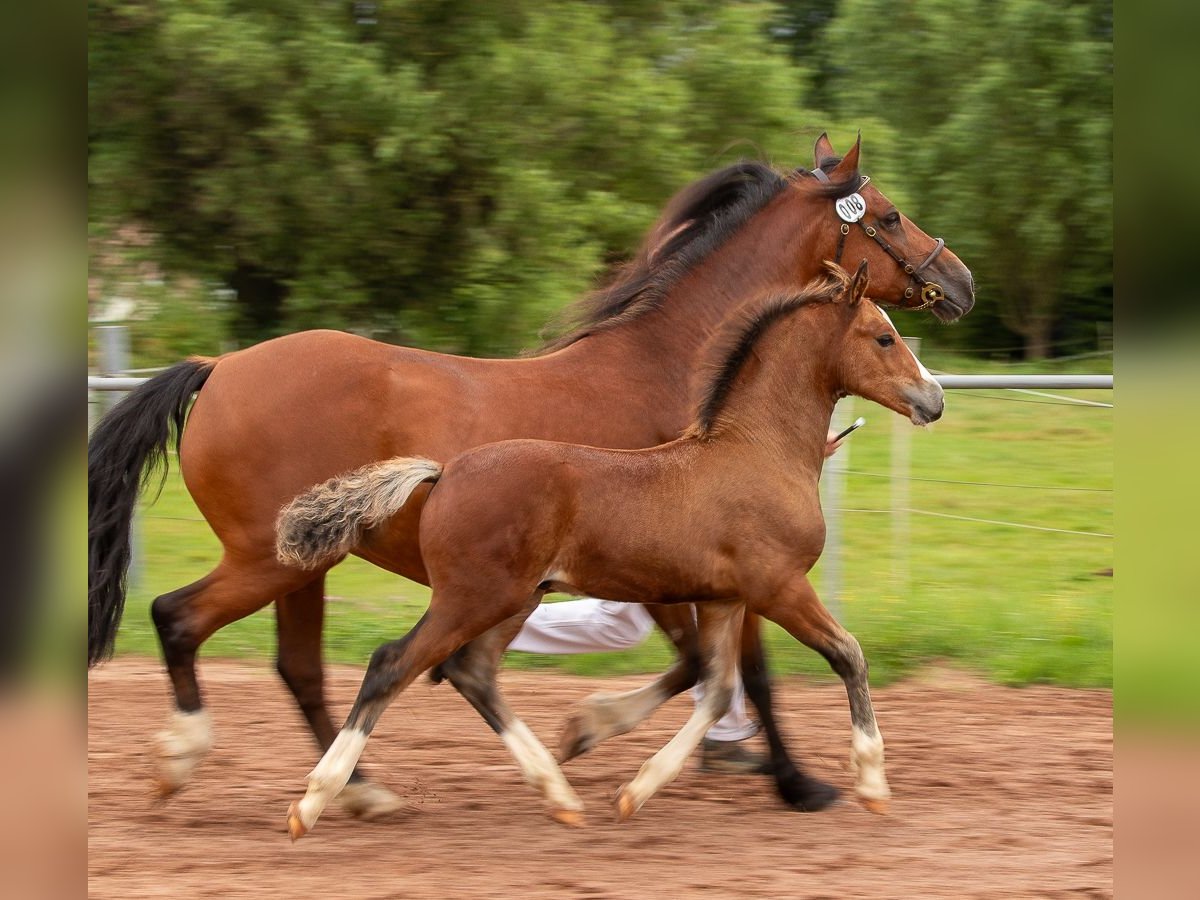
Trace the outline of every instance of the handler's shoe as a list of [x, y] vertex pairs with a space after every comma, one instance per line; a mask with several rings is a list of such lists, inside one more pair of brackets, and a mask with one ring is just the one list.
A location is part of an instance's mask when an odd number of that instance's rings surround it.
[[702, 753], [700, 767], [703, 772], [730, 774], [768, 774], [771, 770], [769, 760], [763, 754], [745, 747], [743, 741], [719, 741], [706, 738], [702, 740]]

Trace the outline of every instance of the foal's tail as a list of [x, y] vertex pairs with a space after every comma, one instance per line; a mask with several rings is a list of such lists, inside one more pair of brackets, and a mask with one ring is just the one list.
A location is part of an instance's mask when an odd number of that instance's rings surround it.
[[399, 457], [367, 466], [325, 482], [298, 496], [281, 510], [276, 522], [276, 552], [280, 562], [306, 569], [313, 569], [344, 556], [358, 543], [363, 532], [396, 514], [404, 505], [414, 490], [423, 482], [436, 482], [442, 473], [442, 465], [427, 459]]
[[159, 466], [165, 479], [168, 446], [173, 422], [178, 448], [191, 395], [203, 386], [216, 364], [216, 359], [194, 358], [176, 364], [137, 388], [100, 421], [88, 443], [88, 556], [89, 668], [111, 656], [125, 601], [127, 572], [130, 561], [130, 528], [137, 496]]

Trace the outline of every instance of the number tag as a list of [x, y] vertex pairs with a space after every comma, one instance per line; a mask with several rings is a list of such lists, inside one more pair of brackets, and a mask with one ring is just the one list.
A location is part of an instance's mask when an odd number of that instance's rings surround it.
[[866, 212], [866, 204], [860, 193], [853, 193], [836, 201], [835, 208], [840, 218], [847, 223], [853, 223], [862, 219]]

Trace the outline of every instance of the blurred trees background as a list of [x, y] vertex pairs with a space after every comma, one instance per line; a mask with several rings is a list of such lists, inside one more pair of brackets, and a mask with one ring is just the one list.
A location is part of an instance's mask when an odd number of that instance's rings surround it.
[[[1030, 358], [1095, 347], [1096, 321], [1111, 322], [1111, 128], [1112, 4], [1018, 0], [801, 0], [780, 3], [632, 2], [238, 0], [91, 0], [89, 7], [89, 312], [129, 316], [142, 363], [167, 363], [189, 352], [211, 353], [302, 328], [333, 327], [445, 351], [502, 356], [536, 344], [538, 328], [633, 248], [666, 199], [691, 179], [739, 157], [764, 158], [782, 167], [810, 164], [811, 139], [827, 128], [839, 149], [863, 131], [865, 170], [928, 232], [942, 235], [977, 273], [979, 306], [960, 327], [936, 331], [937, 343], [981, 351], [1019, 346]], [[911, 316], [905, 329], [919, 334], [932, 326]]]

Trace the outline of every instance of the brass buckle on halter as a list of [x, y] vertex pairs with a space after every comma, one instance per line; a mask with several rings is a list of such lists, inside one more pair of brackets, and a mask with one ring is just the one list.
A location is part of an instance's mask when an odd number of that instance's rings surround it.
[[918, 306], [909, 308], [914, 311], [920, 311], [931, 307], [944, 298], [944, 293], [939, 284], [928, 282], [922, 286], [921, 293], [921, 297], [924, 302]]

